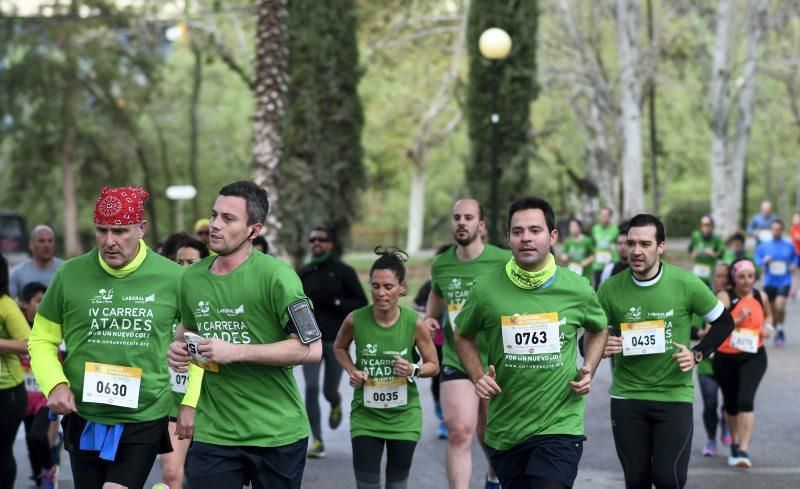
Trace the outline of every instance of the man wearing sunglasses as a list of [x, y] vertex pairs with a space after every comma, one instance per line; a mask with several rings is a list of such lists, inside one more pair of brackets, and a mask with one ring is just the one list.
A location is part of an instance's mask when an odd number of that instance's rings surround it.
[[333, 241], [331, 232], [323, 227], [317, 227], [310, 232], [309, 239], [310, 262], [298, 270], [305, 293], [312, 301], [317, 322], [322, 332], [323, 346], [323, 362], [303, 364], [306, 390], [305, 402], [314, 440], [308, 453], [308, 458], [323, 458], [325, 454], [321, 431], [320, 410], [318, 399], [320, 388], [319, 382], [320, 370], [324, 361], [324, 377], [322, 391], [326, 399], [331, 405], [329, 424], [331, 429], [337, 428], [342, 420], [341, 397], [338, 390], [342, 369], [335, 357], [333, 350], [333, 342], [344, 319], [350, 312], [367, 304], [367, 300], [354, 269], [332, 256]]

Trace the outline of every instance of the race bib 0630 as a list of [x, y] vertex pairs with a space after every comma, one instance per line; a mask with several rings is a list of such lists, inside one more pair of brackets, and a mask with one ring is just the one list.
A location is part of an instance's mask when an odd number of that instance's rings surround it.
[[86, 362], [85, 366], [82, 402], [97, 403], [130, 408], [137, 408], [138, 404], [142, 370], [138, 368], [90, 362]]
[[743, 329], [736, 329], [732, 332], [730, 343], [732, 347], [744, 352], [751, 353], [755, 353], [758, 351], [759, 335], [757, 331], [750, 329]]
[[631, 323], [621, 323], [620, 326], [622, 337], [623, 356], [631, 356], [661, 353], [665, 353], [665, 322], [662, 320], [653, 320]]
[[398, 377], [398, 378], [383, 381], [374, 379], [368, 379], [364, 382], [363, 389], [363, 403], [365, 407], [381, 409], [399, 407], [407, 404], [407, 377]]
[[508, 354], [522, 355], [556, 353], [560, 353], [560, 322], [557, 313], [544, 313], [540, 314], [532, 314], [505, 316], [501, 316], [501, 324], [504, 352]]

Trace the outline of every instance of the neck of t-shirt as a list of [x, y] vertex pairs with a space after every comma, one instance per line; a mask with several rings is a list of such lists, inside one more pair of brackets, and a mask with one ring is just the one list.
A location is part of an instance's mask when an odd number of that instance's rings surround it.
[[250, 255], [252, 250], [252, 245], [245, 244], [229, 255], [218, 255], [212, 264], [210, 270], [212, 274], [221, 276], [231, 273], [244, 263]]
[[376, 322], [381, 326], [385, 327], [389, 327], [395, 324], [399, 318], [400, 314], [400, 308], [397, 306], [388, 311], [382, 311], [378, 309], [373, 307], [373, 315]]
[[479, 237], [471, 243], [465, 246], [457, 245], [455, 252], [457, 258], [462, 261], [469, 261], [474, 259], [480, 256], [483, 252], [485, 248], [485, 245]]
[[655, 275], [649, 278], [640, 279], [636, 277], [636, 275], [632, 272], [632, 277], [635, 283], [640, 286], [644, 287], [648, 287], [656, 284], [660, 279], [663, 273], [663, 265], [659, 260], [657, 271]]
[[41, 270], [45, 270], [49, 269], [52, 265], [54, 261], [54, 256], [49, 259], [45, 261], [41, 261], [40, 259], [34, 257], [33, 260], [35, 267]]

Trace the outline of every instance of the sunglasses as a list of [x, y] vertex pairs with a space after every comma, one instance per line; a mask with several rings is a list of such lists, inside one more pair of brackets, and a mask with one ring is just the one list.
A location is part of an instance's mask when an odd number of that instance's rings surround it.
[[310, 237], [308, 241], [309, 243], [320, 242], [321, 242], [323, 243], [331, 241], [327, 238], [319, 237]]

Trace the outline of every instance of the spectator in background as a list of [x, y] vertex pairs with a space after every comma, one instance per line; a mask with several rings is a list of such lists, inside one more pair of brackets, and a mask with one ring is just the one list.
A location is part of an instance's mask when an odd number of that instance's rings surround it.
[[162, 245], [158, 253], [174, 262], [176, 260], [177, 252], [180, 247], [189, 240], [193, 240], [192, 236], [184, 232], [180, 232], [168, 236]]
[[17, 298], [26, 284], [33, 282], [39, 282], [48, 287], [57, 269], [61, 265], [62, 260], [54, 256], [55, 250], [54, 232], [48, 225], [40, 224], [33, 228], [30, 235], [29, 248], [32, 254], [31, 258], [20, 263], [11, 270], [9, 281], [9, 292], [12, 297]]
[[770, 201], [766, 200], [761, 203], [760, 212], [754, 215], [747, 226], [747, 233], [753, 236], [756, 240], [757, 245], [765, 241], [769, 241], [772, 239], [771, 226], [774, 221], [779, 220], [779, 215], [772, 213], [772, 205]]
[[210, 220], [207, 218], [201, 218], [196, 221], [194, 228], [194, 233], [196, 238], [202, 242], [208, 247], [210, 239], [210, 234], [209, 228]]

